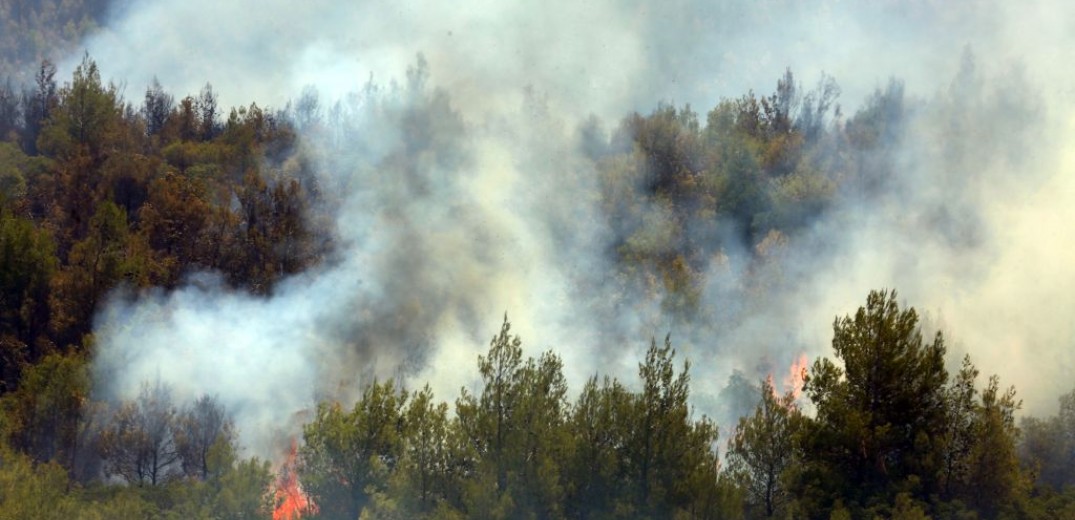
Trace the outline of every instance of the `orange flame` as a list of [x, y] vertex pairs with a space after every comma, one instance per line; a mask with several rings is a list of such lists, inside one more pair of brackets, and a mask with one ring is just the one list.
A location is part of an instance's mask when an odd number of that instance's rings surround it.
[[276, 485], [275, 496], [277, 505], [273, 513], [273, 520], [299, 520], [304, 512], [316, 512], [316, 507], [302, 490], [298, 480], [297, 467], [297, 443], [293, 438], [287, 458], [281, 469]]
[[775, 399], [779, 400], [780, 395], [773, 381], [773, 377], [770, 372], [766, 377], [766, 382], [771, 394]]
[[791, 393], [794, 400], [798, 400], [801, 395], [806, 378], [808, 367], [808, 359], [805, 354], [801, 354], [792, 364], [789, 368], [788, 374], [783, 383], [786, 391]]
[[[785, 395], [790, 395], [791, 399], [788, 403], [791, 407], [800, 398], [807, 375], [808, 365], [808, 357], [804, 354], [800, 354], [792, 363], [788, 370], [786, 377], [782, 381]], [[776, 387], [772, 374], [767, 375], [767, 381], [771, 390], [773, 397], [780, 401], [781, 396]]]

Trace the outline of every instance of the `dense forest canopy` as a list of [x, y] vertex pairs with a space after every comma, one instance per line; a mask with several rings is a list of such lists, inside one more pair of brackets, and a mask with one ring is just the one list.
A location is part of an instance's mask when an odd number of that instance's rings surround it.
[[[1052, 21], [1075, 13], [1050, 1], [1025, 10], [990, 4], [976, 10], [910, 1], [858, 8], [829, 2], [679, 2], [658, 13], [639, 3], [449, 10], [384, 9], [375, 1], [302, 10], [274, 1], [257, 7], [160, 2], [0, 2], [0, 518], [1066, 518], [1075, 516], [1075, 393], [1072, 387], [1070, 257], [1072, 103], [1054, 63], [1071, 34]], [[844, 42], [832, 42], [834, 26], [848, 27]]]
[[26, 83], [33, 79], [33, 70], [45, 59], [56, 60], [76, 50], [83, 39], [92, 34], [104, 23], [109, 13], [110, 0], [44, 0], [40, 1], [4, 0], [0, 3], [0, 78], [17, 83]]

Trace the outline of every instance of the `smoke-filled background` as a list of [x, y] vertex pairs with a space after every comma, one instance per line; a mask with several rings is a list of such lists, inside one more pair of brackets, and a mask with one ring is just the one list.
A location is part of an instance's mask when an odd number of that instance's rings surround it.
[[[670, 334], [678, 352], [692, 362], [694, 404], [726, 424], [733, 409], [719, 397], [735, 369], [753, 380], [784, 370], [800, 355], [829, 355], [832, 317], [854, 312], [870, 289], [891, 287], [925, 315], [926, 328], [946, 331], [953, 360], [967, 351], [982, 370], [1016, 386], [1029, 412], [1046, 409], [1071, 386], [1075, 281], [1075, 171], [1073, 94], [1067, 71], [1073, 57], [1075, 8], [1064, 2], [842, 2], [545, 2], [521, 5], [481, 1], [433, 5], [416, 2], [166, 2], [119, 2], [84, 49], [133, 97], [155, 77], [169, 91], [194, 93], [210, 81], [223, 104], [289, 105], [299, 116], [302, 138], [283, 170], [312, 163], [325, 204], [311, 212], [332, 222], [334, 251], [319, 266], [279, 283], [267, 297], [229, 291], [210, 273], [195, 273], [178, 291], [116, 295], [97, 317], [96, 381], [106, 397], [134, 397], [142, 381], [158, 379], [172, 385], [179, 398], [215, 393], [236, 416], [245, 445], [261, 452], [295, 430], [297, 414], [321, 399], [349, 400], [374, 377], [400, 377], [411, 388], [429, 382], [440, 399], [450, 400], [473, 381], [475, 363], [506, 313], [531, 354], [550, 347], [562, 356], [573, 387], [598, 371], [630, 381], [651, 338]], [[691, 234], [691, 241], [718, 244], [700, 270], [696, 312], [676, 313], [643, 284], [625, 280], [616, 258], [627, 238], [610, 214], [602, 160], [618, 151], [620, 120], [634, 111], [647, 114], [663, 101], [695, 107], [701, 118], [722, 99], [771, 92], [788, 67], [807, 90], [826, 74], [839, 84], [841, 111], [829, 110], [821, 124], [842, 124], [862, 109], [885, 113], [887, 100], [900, 99], [899, 130], [878, 137], [873, 184], [851, 183], [793, 234], [774, 237], [737, 232], [734, 223], [717, 223]], [[631, 231], [660, 241], [671, 218], [655, 205]], [[81, 60], [81, 51], [61, 65], [61, 77]], [[837, 165], [844, 157], [820, 157], [819, 163]]]

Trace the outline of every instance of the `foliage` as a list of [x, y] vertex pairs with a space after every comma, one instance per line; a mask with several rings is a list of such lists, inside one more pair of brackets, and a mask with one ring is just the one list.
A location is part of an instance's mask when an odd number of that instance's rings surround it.
[[52, 353], [45, 357], [41, 362], [28, 368], [16, 390], [0, 398], [10, 431], [4, 433], [8, 436], [11, 445], [27, 455], [36, 463], [54, 462], [66, 468], [74, 468], [79, 452], [85, 450], [83, 418], [89, 398], [90, 382], [85, 360], [80, 355]]
[[57, 268], [54, 243], [48, 233], [35, 228], [31, 221], [14, 215], [6, 199], [0, 198], [0, 390], [9, 391], [15, 388], [26, 365], [38, 362], [50, 349], [48, 330], [51, 309], [49, 303], [50, 287]]
[[900, 310], [894, 291], [870, 293], [865, 307], [861, 307], [854, 317], [839, 318], [834, 324], [833, 350], [843, 365], [842, 369], [826, 358], [814, 363], [807, 380], [806, 391], [817, 408], [817, 415], [807, 442], [806, 474], [829, 481], [835, 491], [849, 498], [847, 505], [866, 506], [877, 502], [892, 503], [896, 490], [904, 490], [925, 498], [935, 491], [936, 459], [932, 435], [943, 430], [945, 422], [945, 392], [944, 341], [939, 332], [932, 343], [923, 343], [915, 310]]
[[50, 345], [78, 347], [91, 328], [92, 317], [104, 295], [121, 285], [140, 289], [151, 285], [174, 287], [185, 274], [198, 269], [219, 269], [231, 285], [266, 294], [280, 278], [316, 263], [321, 253], [313, 237], [330, 231], [311, 228], [307, 216], [309, 175], [283, 168], [296, 140], [287, 115], [252, 106], [235, 109], [225, 124], [212, 87], [177, 102], [155, 82], [147, 88], [143, 110], [134, 110], [114, 84], [105, 83], [96, 62], [86, 55], [66, 83], [58, 84], [54, 65], [43, 61], [32, 88], [19, 98], [8, 87], [0, 88], [0, 115], [12, 113], [6, 132], [18, 140], [0, 140], [0, 189], [3, 193], [3, 232], [10, 294], [3, 299], [3, 337], [6, 378], [17, 378], [20, 365], [37, 362]]
[[[1035, 472], [1047, 466], [1041, 457], [1064, 453], [1064, 434], [1049, 434], [1044, 425], [1064, 432], [1061, 419], [1027, 420], [1034, 435], [1017, 445], [1015, 389], [1002, 390], [995, 376], [979, 389], [969, 357], [950, 381], [943, 366], [943, 338], [923, 342], [914, 309], [901, 309], [892, 292], [873, 292], [855, 315], [835, 320], [834, 350], [843, 367], [825, 358], [814, 363], [805, 386], [817, 414], [803, 415], [791, 394], [777, 395], [770, 380], [762, 384], [757, 407], [734, 428], [723, 470], [717, 459], [717, 427], [705, 417], [695, 419], [689, 405], [689, 364], [677, 371], [671, 343], [652, 341], [639, 368], [636, 390], [614, 379], [591, 377], [572, 403], [557, 356], [526, 357], [507, 319], [478, 362], [481, 390], [460, 392], [454, 414], [426, 388], [408, 393], [391, 380], [371, 383], [351, 409], [324, 402], [304, 431], [298, 469], [299, 482], [316, 505], [306, 516], [328, 518], [769, 518], [773, 517], [888, 518], [1055, 518], [1074, 510], [1075, 496], [1044, 481], [1035, 490], [1017, 455]], [[45, 518], [54, 513], [63, 517], [266, 518], [273, 507], [269, 464], [254, 459], [239, 461], [230, 418], [211, 396], [177, 408], [166, 386], [145, 384], [137, 400], [122, 403], [100, 426], [97, 443], [106, 474], [117, 476], [133, 486], [80, 485], [63, 470], [84, 438], [79, 422], [55, 422], [75, 413], [89, 390], [81, 357], [54, 353], [28, 371], [18, 391], [5, 395], [1, 425], [12, 445], [36, 457], [0, 445], [0, 511]], [[1064, 396], [1061, 415], [1065, 418], [1072, 398]], [[1049, 479], [1058, 478], [1064, 468], [1049, 469]], [[69, 433], [50, 438], [41, 431]]]
[[54, 462], [35, 466], [29, 458], [4, 447], [0, 452], [0, 518], [64, 519], [73, 517], [78, 508], [78, 503], [67, 492], [67, 476], [63, 468]]
[[141, 486], [162, 484], [176, 474], [176, 465], [179, 461], [179, 453], [173, 431], [177, 411], [173, 403], [170, 389], [159, 382], [153, 385], [143, 384], [138, 399], [122, 403], [99, 438], [99, 448], [105, 463], [105, 476], [117, 475], [128, 483]]
[[719, 476], [715, 447], [718, 431], [708, 419], [693, 420], [687, 404], [689, 379], [686, 372], [675, 373], [671, 344], [652, 344], [639, 370], [643, 390], [633, 393], [612, 379], [600, 386], [592, 379], [573, 406], [568, 400], [560, 359], [548, 352], [536, 358], [523, 358], [521, 338], [512, 335], [506, 318], [499, 333], [491, 340], [488, 354], [479, 357], [478, 368], [484, 386], [478, 395], [464, 390], [456, 402], [455, 419], [448, 419], [446, 403], [435, 404], [428, 388], [409, 395], [390, 382], [371, 384], [350, 413], [337, 404], [321, 404], [317, 417], [305, 429], [299, 477], [323, 517], [430, 518], [454, 517], [537, 518], [632, 518], [636, 516], [714, 518], [738, 508], [735, 485]]
[[801, 463], [797, 454], [796, 437], [802, 426], [803, 417], [795, 404], [792, 393], [778, 396], [770, 378], [763, 383], [761, 390], [762, 398], [753, 415], [741, 418], [735, 430], [729, 448], [729, 469], [746, 488], [748, 507], [758, 511], [757, 516], [774, 517], [790, 503], [787, 483], [795, 464]]
[[[322, 518], [1000, 518], [1065, 518], [1075, 512], [1075, 392], [1062, 397], [1058, 416], [1014, 423], [1020, 401], [993, 376], [981, 386], [969, 357], [950, 378], [943, 336], [923, 339], [915, 310], [898, 305], [895, 292], [872, 292], [857, 313], [834, 321], [833, 358], [816, 361], [807, 380], [808, 407], [775, 393], [769, 381], [759, 389], [740, 374], [718, 400], [740, 419], [720, 464], [717, 425], [690, 408], [690, 364], [676, 365], [670, 337], [649, 343], [635, 383], [595, 375], [574, 395], [568, 390], [562, 359], [551, 351], [529, 358], [506, 318], [477, 364], [477, 388], [461, 390], [452, 407], [427, 388], [409, 393], [394, 381], [372, 382], [355, 404], [322, 403], [304, 431], [298, 476]], [[137, 398], [107, 408], [94, 400], [86, 364], [93, 352], [92, 318], [116, 289], [176, 288], [193, 270], [216, 270], [231, 288], [269, 295], [280, 279], [316, 265], [327, 252], [334, 230], [311, 215], [321, 196], [296, 130], [318, 131], [322, 109], [314, 91], [305, 92], [291, 113], [256, 106], [222, 108], [211, 85], [180, 98], [153, 82], [132, 104], [87, 55], [62, 85], [51, 62], [41, 61], [28, 89], [0, 88], [0, 518], [266, 518], [273, 506], [268, 462], [238, 458], [237, 433], [226, 410], [212, 396], [177, 404], [166, 386], [146, 384]], [[846, 192], [881, 193], [895, 172], [894, 150], [908, 126], [902, 83], [893, 80], [845, 122], [835, 104], [840, 90], [828, 76], [806, 91], [787, 70], [772, 94], [721, 100], [707, 113], [663, 103], [647, 115], [630, 114], [606, 137], [592, 119], [581, 131], [594, 164], [600, 209], [615, 238], [613, 279], [677, 317], [702, 316], [711, 263], [732, 249], [748, 251], [747, 269], [756, 268], [815, 222]], [[427, 100], [433, 112], [400, 110], [407, 149], [385, 159], [412, 177], [414, 168], [453, 166], [461, 157], [437, 151], [440, 139], [457, 139], [464, 127], [445, 93]], [[0, 2], [0, 25], [17, 28], [64, 18], [53, 3]], [[430, 71], [423, 60], [408, 73], [407, 97], [422, 92]], [[76, 35], [90, 29], [83, 2], [65, 2]], [[352, 154], [370, 150], [347, 150], [342, 126], [335, 151]], [[954, 118], [960, 132], [983, 125]]]
[[392, 379], [382, 383], [375, 382], [368, 387], [359, 401], [351, 411], [346, 411], [337, 403], [319, 405], [315, 419], [304, 427], [304, 445], [300, 450], [299, 480], [318, 507], [320, 518], [357, 518], [363, 507], [369, 503], [371, 495], [386, 490], [389, 477], [402, 455], [403, 411], [408, 395], [398, 389]]
[[[705, 116], [705, 126], [692, 108], [661, 104], [650, 115], [633, 114], [623, 119], [606, 146], [591, 143], [590, 148], [605, 148], [596, 158], [601, 200], [607, 223], [616, 237], [617, 267], [674, 316], [692, 316], [700, 306], [699, 288], [706, 284], [707, 263], [726, 249], [752, 250], [773, 231], [788, 235], [805, 228], [826, 212], [838, 196], [839, 180], [853, 184], [878, 167], [864, 154], [853, 154], [846, 132], [864, 133], [863, 126], [843, 126], [836, 103], [840, 90], [832, 78], [823, 75], [813, 90], [804, 89], [789, 70], [778, 80], [775, 93], [758, 98], [753, 92], [736, 99], [723, 99]], [[901, 104], [893, 103], [895, 114], [890, 111], [871, 117], [879, 124], [888, 124], [888, 117], [901, 117]], [[900, 136], [896, 125], [881, 138], [892, 142]], [[838, 165], [830, 164], [833, 157], [850, 158]]]
[[0, 78], [15, 77], [24, 79], [41, 60], [60, 55], [74, 50], [81, 38], [93, 34], [102, 22], [110, 2], [106, 0], [45, 0], [33, 2], [25, 2], [17, 0], [1, 0], [0, 5]]
[[1020, 424], [1022, 433], [1019, 444], [1020, 458], [1022, 462], [1036, 479], [1039, 486], [1058, 492], [1075, 486], [1075, 389], [1059, 398], [1058, 414], [1044, 418], [1024, 417]]
[[1015, 455], [1017, 433], [1013, 415], [1020, 405], [1012, 388], [1002, 392], [995, 375], [979, 393], [974, 383], [978, 373], [967, 357], [956, 377], [950, 382], [944, 364], [945, 342], [939, 332], [930, 344], [923, 341], [914, 309], [900, 309], [894, 292], [871, 292], [858, 313], [835, 321], [833, 347], [842, 367], [825, 358], [815, 362], [807, 379], [806, 391], [817, 410], [816, 417], [806, 421], [800, 449], [804, 459], [794, 481], [793, 492], [799, 496], [798, 506], [808, 515], [830, 514], [920, 516], [931, 512], [958, 511], [965, 506], [990, 519], [1026, 499], [1027, 485]]
[[212, 396], [204, 395], [176, 415], [173, 427], [173, 436], [184, 476], [205, 480], [218, 476], [213, 474], [213, 467], [231, 467], [230, 461], [214, 463], [214, 457], [224, 457], [223, 453], [215, 453], [229, 449], [234, 450], [236, 432], [224, 407]]

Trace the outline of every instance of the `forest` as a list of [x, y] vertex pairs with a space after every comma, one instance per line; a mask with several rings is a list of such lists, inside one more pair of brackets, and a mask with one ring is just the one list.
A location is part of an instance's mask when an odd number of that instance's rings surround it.
[[[46, 56], [67, 52], [105, 21], [103, 2], [0, 2], [0, 487], [0, 519], [354, 518], [731, 519], [1075, 519], [1075, 388], [1057, 397], [1053, 414], [1030, 415], [1004, 374], [982, 374], [975, 362], [975, 345], [952, 348], [950, 335], [892, 287], [864, 288], [860, 305], [835, 315], [818, 358], [795, 365], [786, 380], [774, 360], [722, 380], [694, 345], [727, 340], [727, 325], [761, 313], [789, 282], [820, 264], [797, 260], [800, 248], [829, 248], [839, 239], [817, 230], [845, 221], [848, 206], [879, 208], [906, 187], [907, 148], [944, 167], [938, 185], [998, 163], [1020, 165], [1037, 114], [1033, 99], [989, 90], [968, 50], [947, 93], [925, 101], [906, 95], [903, 81], [890, 78], [851, 113], [841, 107], [838, 80], [825, 74], [809, 87], [787, 68], [771, 92], [719, 99], [705, 112], [668, 102], [614, 121], [582, 117], [565, 149], [549, 133], [557, 124], [543, 95], [526, 89], [522, 130], [507, 123], [487, 129], [466, 119], [450, 93], [434, 84], [426, 58], [419, 54], [401, 83], [370, 82], [349, 99], [331, 104], [312, 87], [284, 106], [225, 106], [210, 82], [195, 93], [170, 92], [155, 80], [143, 90], [110, 81], [88, 52], [65, 78]], [[386, 280], [373, 308], [343, 309], [346, 326], [331, 326], [327, 359], [308, 409], [280, 411], [294, 424], [256, 426], [292, 432], [274, 437], [274, 451], [248, 444], [251, 411], [210, 390], [195, 397], [161, 377], [142, 379], [133, 395], [116, 389], [125, 366], [101, 365], [119, 338], [133, 337], [137, 348], [174, 350], [192, 359], [202, 354], [182, 336], [156, 346], [141, 322], [174, 320], [184, 309], [166, 305], [117, 324], [108, 317], [142, 301], [177, 294], [240, 294], [254, 302], [280, 302], [348, 260], [372, 231], [346, 229], [368, 212], [399, 241], [368, 247], [387, 257], [388, 268], [364, 257], [362, 268]], [[471, 384], [448, 396], [414, 375], [435, 362], [437, 327], [449, 308], [475, 314], [476, 281], [494, 268], [498, 235], [482, 225], [466, 171], [479, 169], [481, 148], [465, 141], [508, 132], [534, 148], [524, 166], [562, 154], [575, 184], [551, 188], [584, 191], [539, 222], [572, 269], [567, 297], [580, 301], [599, 336], [584, 336], [599, 368], [574, 385], [571, 352], [524, 347], [515, 310], [509, 311], [466, 369]], [[906, 218], [953, 253], [974, 252], [978, 224], [962, 198], [954, 197]], [[427, 243], [439, 224], [460, 228], [475, 256], [449, 259], [478, 268], [479, 276], [441, 267], [446, 251]], [[599, 262], [583, 262], [577, 226], [600, 229]], [[630, 362], [631, 377], [604, 368], [621, 353], [643, 352]], [[358, 360], [376, 353], [402, 367], [382, 370]], [[917, 134], [923, 120], [946, 137]], [[723, 390], [698, 401], [699, 385]], [[632, 321], [668, 326], [657, 335]], [[451, 196], [464, 201], [437, 213]], [[571, 205], [591, 201], [593, 213]]]
[[[727, 437], [689, 404], [692, 378], [708, 377], [678, 357], [670, 339], [651, 341], [634, 382], [596, 374], [581, 389], [569, 389], [556, 351], [527, 356], [507, 319], [477, 362], [478, 390], [464, 390], [451, 401], [389, 378], [368, 383], [357, 402], [322, 401], [306, 422], [291, 458], [283, 463], [239, 457], [238, 435], [226, 409], [210, 394], [190, 403], [177, 402], [163, 383], [146, 380], [137, 398], [116, 403], [95, 401], [88, 363], [94, 352], [93, 316], [110, 291], [176, 287], [191, 270], [215, 270], [233, 288], [267, 295], [281, 278], [329, 260], [334, 231], [307, 208], [325, 204], [313, 174], [283, 163], [298, 139], [296, 110], [270, 111], [254, 105], [227, 110], [217, 105], [211, 86], [179, 100], [152, 84], [137, 105], [120, 97], [89, 57], [61, 85], [50, 62], [42, 63], [32, 86], [1, 92], [3, 207], [0, 237], [2, 296], [2, 452], [0, 510], [4, 518], [264, 518], [292, 511], [311, 518], [1062, 518], [1075, 513], [1075, 391], [1060, 398], [1056, 416], [1016, 418], [1021, 400], [995, 376], [981, 378], [969, 356], [958, 366], [947, 365], [945, 337], [923, 330], [915, 310], [900, 303], [895, 291], [871, 291], [860, 309], [834, 321], [831, 356], [815, 360], [794, 388], [782, 389], [771, 379], [746, 384], [754, 403]], [[594, 144], [609, 221], [624, 228], [615, 251], [622, 274], [648, 282], [670, 313], [697, 313], [698, 259], [712, 253], [713, 241], [668, 240], [725, 213], [737, 239], [758, 244], [756, 256], [773, 237], [795, 234], [853, 181], [873, 187], [880, 179], [830, 179], [817, 149], [837, 145], [849, 162], [859, 160], [899, 128], [901, 90], [895, 81], [847, 121], [823, 125], [836, 85], [828, 79], [793, 106], [795, 79], [788, 71], [770, 96], [721, 101], [702, 126], [691, 109], [661, 106], [648, 115], [630, 115], [608, 139]], [[615, 200], [645, 196], [665, 207], [671, 229], [652, 236], [637, 205]], [[644, 189], [630, 194], [615, 182], [620, 175], [641, 175]]]

